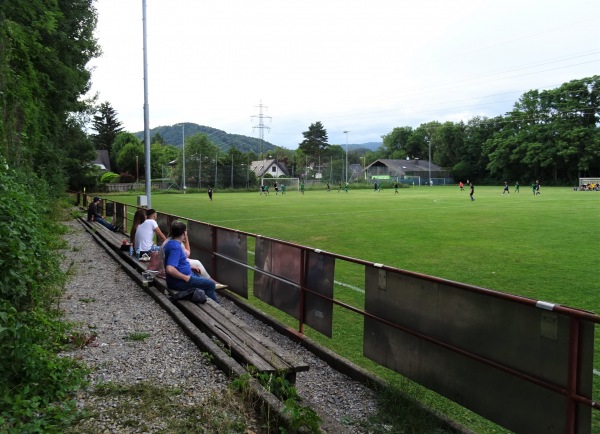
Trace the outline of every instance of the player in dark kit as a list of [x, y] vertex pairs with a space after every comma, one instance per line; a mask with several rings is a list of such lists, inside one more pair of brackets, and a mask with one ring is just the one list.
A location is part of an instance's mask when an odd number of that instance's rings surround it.
[[473, 195], [474, 195], [474, 186], [472, 182], [470, 182], [470, 190], [469, 194], [471, 201], [474, 201], [475, 199]]

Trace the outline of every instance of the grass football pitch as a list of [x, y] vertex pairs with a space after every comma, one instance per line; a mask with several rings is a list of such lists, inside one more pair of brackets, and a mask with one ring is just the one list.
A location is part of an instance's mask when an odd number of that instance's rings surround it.
[[[341, 191], [307, 190], [305, 194], [290, 190], [284, 195], [261, 195], [257, 192], [215, 192], [211, 203], [206, 193], [168, 194], [152, 194], [152, 207], [162, 211], [209, 223], [284, 240], [344, 255], [508, 293], [600, 313], [600, 267], [597, 260], [600, 253], [600, 192], [574, 191], [570, 188], [542, 187], [540, 195], [533, 195], [530, 188], [522, 187], [520, 193], [502, 194], [502, 187], [475, 187], [475, 202], [469, 199], [468, 188], [461, 192], [457, 186], [400, 188], [397, 195], [392, 188], [374, 192], [370, 189], [350, 189], [348, 193]], [[314, 333], [306, 333], [352, 360], [389, 378], [388, 372], [363, 359], [360, 354], [361, 338], [345, 332], [344, 316], [340, 314], [333, 342]], [[336, 280], [347, 286], [336, 290], [336, 298], [362, 308], [362, 293], [342, 288], [360, 287], [359, 275], [350, 268], [336, 272]], [[600, 339], [596, 335], [594, 369], [600, 372]], [[109, 197], [116, 201], [135, 204], [135, 195]], [[599, 400], [600, 377], [594, 375], [594, 399]], [[484, 427], [467, 423], [477, 430], [487, 431]], [[593, 429], [600, 429], [596, 415]]]

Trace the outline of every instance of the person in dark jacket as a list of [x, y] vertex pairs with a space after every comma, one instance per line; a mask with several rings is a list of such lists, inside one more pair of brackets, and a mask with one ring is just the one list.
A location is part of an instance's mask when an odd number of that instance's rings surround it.
[[88, 210], [88, 215], [87, 220], [91, 222], [92, 221], [96, 221], [106, 227], [110, 230], [114, 232], [118, 232], [123, 228], [120, 226], [115, 226], [105, 221], [102, 215], [98, 213], [98, 204], [101, 198], [97, 197], [93, 197], [93, 202], [89, 205]]

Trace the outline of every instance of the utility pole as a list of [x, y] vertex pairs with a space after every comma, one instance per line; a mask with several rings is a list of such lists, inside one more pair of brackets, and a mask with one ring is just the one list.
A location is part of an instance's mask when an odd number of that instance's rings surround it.
[[259, 114], [251, 116], [251, 118], [258, 118], [258, 125], [253, 126], [253, 130], [258, 128], [259, 132], [259, 137], [260, 141], [259, 146], [259, 158], [263, 160], [262, 153], [262, 145], [264, 141], [264, 130], [270, 130], [270, 127], [265, 125], [265, 119], [272, 120], [271, 116], [265, 116], [263, 113], [263, 109], [269, 108], [262, 104], [262, 99], [257, 107], [259, 108]]

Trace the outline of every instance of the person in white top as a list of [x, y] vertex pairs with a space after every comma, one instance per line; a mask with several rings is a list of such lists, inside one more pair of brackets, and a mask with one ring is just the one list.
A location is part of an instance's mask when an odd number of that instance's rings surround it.
[[160, 244], [166, 240], [166, 236], [162, 232], [156, 221], [157, 217], [157, 212], [153, 209], [148, 209], [146, 212], [146, 219], [143, 223], [139, 225], [135, 234], [134, 247], [135, 251], [139, 250], [141, 254], [149, 252], [154, 244], [154, 235], [156, 235]]

